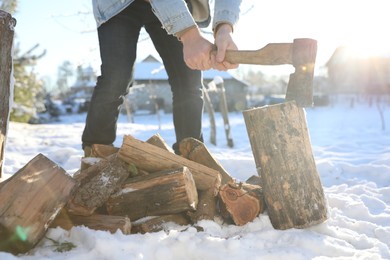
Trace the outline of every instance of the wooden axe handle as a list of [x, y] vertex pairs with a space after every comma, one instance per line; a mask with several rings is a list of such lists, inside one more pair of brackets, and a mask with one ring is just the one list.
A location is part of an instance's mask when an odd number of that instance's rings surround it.
[[[293, 43], [271, 43], [258, 50], [227, 50], [225, 56], [225, 60], [233, 64], [244, 64], [267, 65], [275, 65], [292, 64], [292, 57]], [[217, 53], [214, 49], [213, 54]]]

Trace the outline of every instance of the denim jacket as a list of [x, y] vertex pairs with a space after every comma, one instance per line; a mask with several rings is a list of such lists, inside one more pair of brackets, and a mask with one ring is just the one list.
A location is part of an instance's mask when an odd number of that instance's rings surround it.
[[[188, 7], [185, 0], [150, 0], [153, 11], [160, 21], [167, 32], [174, 35], [179, 32], [196, 24], [202, 27], [206, 27], [210, 20], [210, 10], [208, 0], [188, 0]], [[93, 11], [97, 26], [99, 26], [123, 10], [136, 0], [92, 0]], [[237, 22], [239, 17], [241, 0], [215, 0], [215, 4], [212, 29], [213, 29], [220, 23], [228, 23], [234, 26]]]

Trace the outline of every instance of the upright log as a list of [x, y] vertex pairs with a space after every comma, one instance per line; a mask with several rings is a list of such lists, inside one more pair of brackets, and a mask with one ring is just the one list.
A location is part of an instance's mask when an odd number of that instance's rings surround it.
[[4, 156], [6, 137], [7, 133], [9, 116], [10, 110], [10, 99], [12, 96], [12, 86], [11, 86], [13, 77], [12, 74], [12, 50], [14, 34], [14, 26], [16, 25], [16, 21], [11, 15], [7, 13], [0, 9], [0, 101], [1, 99], [0, 106], [0, 177], [1, 179], [3, 168]]
[[297, 106], [294, 100], [286, 103], [247, 110], [243, 113], [258, 173], [261, 177], [264, 195], [271, 222], [275, 229], [303, 228], [323, 222], [327, 217], [326, 205], [323, 190], [312, 152], [310, 140], [303, 108]]
[[0, 190], [0, 251], [8, 251], [14, 253], [24, 253], [31, 249], [41, 240], [50, 224], [69, 199], [74, 189], [76, 182], [60, 167], [41, 154], [39, 154], [20, 170], [4, 182]]

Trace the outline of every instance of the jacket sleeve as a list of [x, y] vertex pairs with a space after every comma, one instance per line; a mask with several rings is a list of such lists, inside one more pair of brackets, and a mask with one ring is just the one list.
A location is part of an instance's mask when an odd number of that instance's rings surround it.
[[239, 19], [241, 0], [215, 0], [214, 13], [212, 27], [213, 31], [220, 23], [227, 23], [231, 24], [234, 29], [234, 25], [235, 26]]
[[184, 0], [151, 0], [150, 2], [152, 6], [153, 11], [162, 24], [167, 33], [175, 35], [179, 32], [187, 28], [194, 26], [196, 24]]

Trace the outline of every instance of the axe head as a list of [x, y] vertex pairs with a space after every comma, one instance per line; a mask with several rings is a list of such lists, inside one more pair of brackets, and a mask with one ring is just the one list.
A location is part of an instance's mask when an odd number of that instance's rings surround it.
[[298, 106], [303, 107], [311, 107], [313, 104], [313, 82], [315, 62], [317, 50], [317, 41], [312, 39], [295, 39], [293, 43], [292, 50], [292, 64], [295, 68], [295, 72], [290, 75], [289, 82], [287, 88], [286, 97], [286, 101], [295, 100]]

